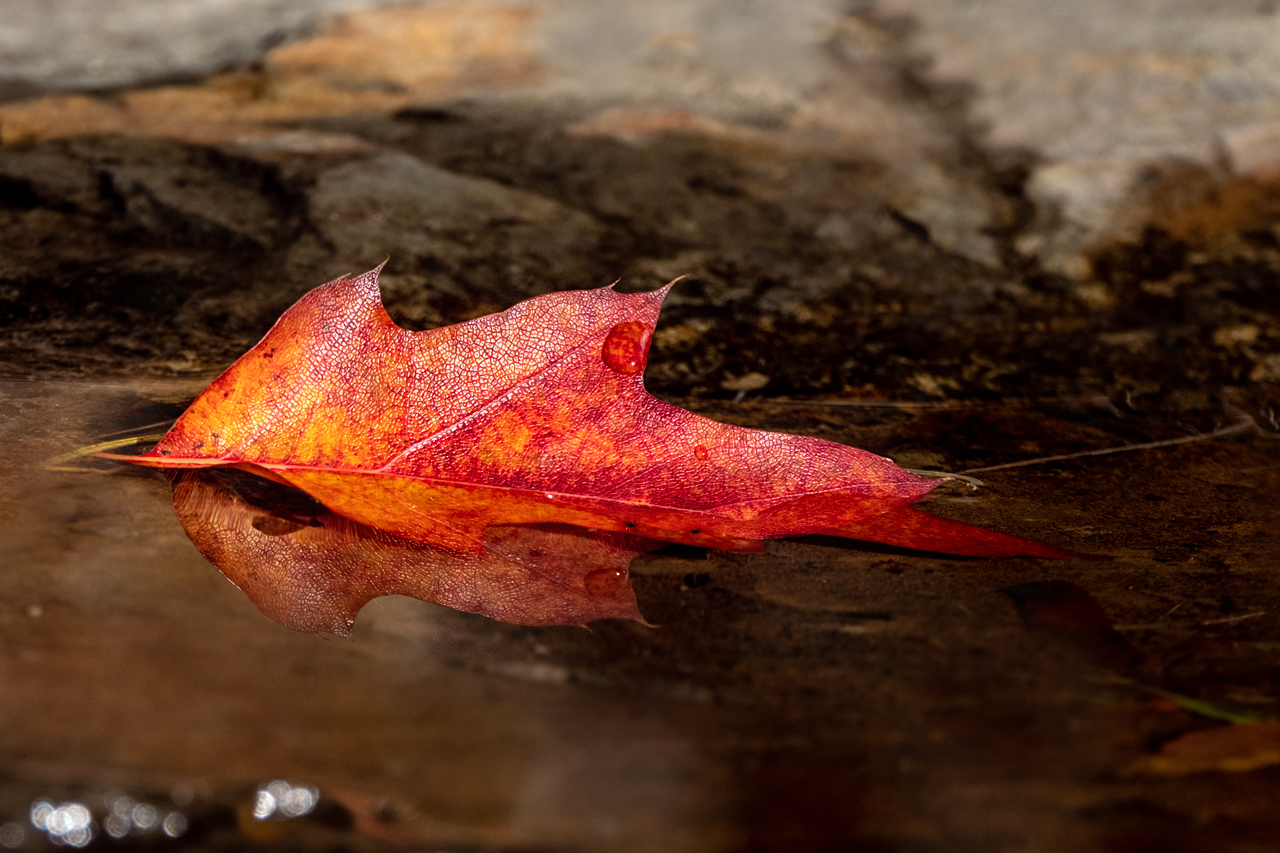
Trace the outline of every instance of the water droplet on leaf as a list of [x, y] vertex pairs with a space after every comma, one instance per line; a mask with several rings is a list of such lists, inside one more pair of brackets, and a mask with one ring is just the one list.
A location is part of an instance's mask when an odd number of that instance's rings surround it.
[[709, 454], [707, 448], [703, 445], [700, 444], [695, 447], [694, 452], [696, 459], [700, 461], [705, 461], [708, 457]]
[[644, 369], [647, 359], [647, 353], [651, 337], [651, 329], [648, 325], [638, 322], [625, 322], [616, 325], [609, 333], [602, 348], [602, 359], [609, 368], [619, 373], [628, 374], [640, 372]]

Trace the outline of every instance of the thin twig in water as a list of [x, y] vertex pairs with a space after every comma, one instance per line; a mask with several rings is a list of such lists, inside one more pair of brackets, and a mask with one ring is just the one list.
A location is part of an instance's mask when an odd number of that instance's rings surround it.
[[778, 400], [769, 400], [773, 405], [804, 407], [887, 409], [902, 410], [930, 410], [970, 408], [989, 404], [985, 403], [968, 403], [960, 401], [915, 402], [911, 401], [899, 401], [829, 400], [806, 401]]
[[169, 418], [164, 420], [154, 422], [116, 431], [103, 435], [102, 438], [107, 439], [113, 436], [120, 436], [146, 429], [151, 429], [157, 427], [167, 427], [172, 426], [175, 422], [175, 418]]
[[1125, 445], [1117, 447], [1050, 456], [965, 470], [961, 473], [969, 474], [1016, 468], [1038, 464], [1141, 450], [1145, 450], [1179, 445], [1228, 436], [1259, 429], [1257, 425], [1252, 419], [1222, 428], [1209, 433], [1157, 441]]
[[910, 473], [927, 478], [940, 479], [948, 479], [960, 481], [966, 483], [975, 489], [986, 485], [985, 482], [977, 478], [951, 472], [932, 470], [908, 469], [903, 469]]
[[888, 409], [898, 410], [954, 410], [993, 407], [1033, 407], [1045, 405], [1080, 404], [1090, 404], [1102, 406], [1118, 417], [1126, 417], [1105, 395], [1088, 395], [1079, 397], [1058, 397], [992, 401], [988, 400], [893, 401], [875, 400], [760, 400], [773, 405], [803, 407]]
[[51, 471], [82, 471], [86, 469], [64, 465], [70, 461], [97, 453], [108, 451], [151, 441], [158, 441], [164, 436], [160, 434], [150, 434], [96, 443], [53, 457], [45, 462], [45, 469]]
[[1234, 623], [1248, 620], [1260, 617], [1266, 614], [1266, 611], [1255, 611], [1249, 613], [1215, 619], [1191, 622], [1163, 622], [1135, 624], [1114, 625], [1114, 629], [1118, 631], [1150, 631], [1175, 630]]
[[1200, 624], [1204, 626], [1210, 625], [1225, 624], [1243, 621], [1259, 617], [1265, 615], [1265, 611], [1257, 611], [1251, 613], [1230, 617], [1202, 621]]

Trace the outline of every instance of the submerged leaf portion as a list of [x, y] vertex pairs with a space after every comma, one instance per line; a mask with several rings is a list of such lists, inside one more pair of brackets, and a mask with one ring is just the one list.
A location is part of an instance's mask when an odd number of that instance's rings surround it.
[[450, 551], [396, 537], [336, 515], [298, 491], [236, 470], [180, 471], [173, 481], [173, 498], [176, 514], [197, 549], [252, 600], [260, 611], [286, 627], [305, 632], [326, 632], [348, 636], [359, 609], [375, 597], [400, 594], [513, 623], [528, 625], [581, 625], [600, 618], [641, 619], [627, 569], [634, 556], [653, 550], [659, 543], [634, 537], [562, 527], [492, 527], [487, 531], [483, 555]]
[[1089, 661], [1104, 666], [1122, 669], [1135, 665], [1141, 661], [1141, 654], [1115, 629], [1097, 601], [1081, 587], [1067, 581], [1049, 580], [1022, 584], [1001, 589], [1013, 601], [1028, 630], [1061, 641], [1074, 648]]

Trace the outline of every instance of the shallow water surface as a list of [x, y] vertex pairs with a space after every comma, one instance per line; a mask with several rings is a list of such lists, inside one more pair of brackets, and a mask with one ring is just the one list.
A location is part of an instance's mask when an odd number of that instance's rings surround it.
[[[1136, 776], [1125, 769], [1178, 734], [1223, 724], [1150, 691], [1192, 697], [1257, 718], [1274, 714], [1279, 596], [1269, 578], [1280, 564], [1270, 499], [1280, 473], [1276, 443], [1255, 435], [986, 474], [987, 487], [947, 486], [927, 504], [933, 512], [1114, 557], [1111, 561], [963, 560], [822, 540], [772, 543], [762, 556], [667, 549], [632, 566], [641, 610], [656, 627], [614, 620], [578, 628], [518, 628], [405, 598], [381, 598], [363, 609], [351, 641], [292, 633], [264, 617], [193, 549], [173, 516], [167, 483], [145, 471], [44, 471], [43, 460], [121, 430], [172, 417], [201, 382], [145, 382], [136, 387], [48, 381], [3, 383], [4, 503], [0, 727], [0, 845], [36, 850], [50, 842], [31, 821], [33, 803], [85, 805], [96, 842], [223, 848], [246, 840], [304, 850], [339, 843], [359, 848], [647, 850], [828, 849], [1006, 849], [1034, 836], [1042, 850], [1121, 844], [1129, 834], [1207, 814], [1209, 830], [1240, 834], [1239, 824], [1276, 828], [1239, 790], [1275, 784], [1276, 768], [1220, 775], [1206, 796], [1202, 776]], [[764, 427], [813, 432], [914, 461], [944, 457], [975, 468], [1016, 448], [1118, 444], [1099, 413], [1013, 409], [838, 412], [762, 404], [705, 404], [706, 414]], [[1065, 638], [1027, 631], [1002, 587], [1056, 579], [1072, 582], [1093, 596], [1139, 656], [1127, 669]], [[287, 820], [254, 818], [274, 779], [279, 800], [306, 814]], [[61, 842], [74, 844], [75, 811], [63, 811]], [[993, 450], [972, 437], [987, 430]]]

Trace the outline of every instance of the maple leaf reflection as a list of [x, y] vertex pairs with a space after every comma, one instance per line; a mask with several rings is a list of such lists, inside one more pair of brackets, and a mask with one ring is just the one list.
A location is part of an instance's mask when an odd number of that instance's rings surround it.
[[301, 490], [237, 470], [228, 468], [176, 471], [171, 480], [175, 511], [188, 536], [203, 555], [251, 599], [259, 610], [283, 626], [299, 631], [349, 636], [358, 611], [371, 599], [386, 595], [404, 595], [520, 625], [580, 625], [603, 617], [642, 620], [627, 570], [632, 557], [660, 548], [662, 543], [634, 536], [585, 530], [560, 525], [492, 526], [486, 531], [483, 554], [456, 552], [400, 538], [335, 514]]

